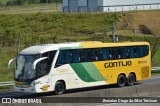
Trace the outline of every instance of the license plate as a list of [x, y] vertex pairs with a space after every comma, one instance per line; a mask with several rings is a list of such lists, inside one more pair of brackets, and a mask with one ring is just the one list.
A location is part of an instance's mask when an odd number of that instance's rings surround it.
[[24, 89], [20, 89], [20, 91], [26, 91]]
[[17, 82], [16, 80], [15, 85], [23, 85], [23, 82]]

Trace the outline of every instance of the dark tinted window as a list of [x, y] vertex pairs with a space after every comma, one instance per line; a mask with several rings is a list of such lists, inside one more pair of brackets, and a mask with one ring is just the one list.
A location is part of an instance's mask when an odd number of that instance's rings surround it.
[[48, 62], [48, 65], [51, 65], [54, 57], [56, 53], [56, 51], [51, 51], [44, 53], [40, 56], [43, 57], [49, 57], [47, 58]]
[[125, 48], [124, 47], [122, 48], [117, 48], [117, 57], [118, 59], [122, 59], [126, 58], [125, 53]]
[[86, 62], [99, 61], [110, 60], [123, 59], [138, 58], [143, 57], [148, 55], [149, 51], [149, 46], [132, 46], [128, 47], [116, 47], [100, 48], [83, 49], [66, 50], [60, 50], [60, 52], [56, 63], [57, 67], [59, 65], [73, 63]]
[[[44, 60], [39, 63], [40, 64], [39, 67], [39, 72], [40, 70], [43, 71], [45, 73], [48, 73], [50, 70], [52, 65], [53, 59], [56, 53], [56, 51], [51, 51], [44, 53], [40, 56], [43, 57], [48, 57], [48, 58]], [[43, 73], [39, 74], [41, 73], [38, 74], [42, 75]], [[38, 65], [37, 64], [37, 66], [38, 66]]]

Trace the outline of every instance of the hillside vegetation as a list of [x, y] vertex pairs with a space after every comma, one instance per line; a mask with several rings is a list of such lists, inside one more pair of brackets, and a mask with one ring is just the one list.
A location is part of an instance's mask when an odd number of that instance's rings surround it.
[[73, 36], [77, 36], [82, 35], [80, 36], [89, 35], [93, 35], [106, 29], [111, 26], [113, 21], [118, 21], [119, 15], [114, 13], [115, 14], [105, 13], [69, 13], [71, 14], [63, 13], [36, 13], [34, 14], [14, 14], [16, 15], [10, 14], [1, 14], [0, 17], [0, 32], [3, 32], [3, 35], [9, 37], [8, 33], [13, 33], [17, 35], [18, 32], [24, 33], [28, 36], [33, 36], [31, 35], [38, 36], [42, 36], [44, 37], [50, 35], [59, 37], [60, 36], [66, 36], [68, 37]]
[[4, 5], [2, 6], [7, 5], [20, 5], [33, 4], [47, 3], [59, 3], [63, 1], [61, 0], [0, 0], [0, 5]]
[[[0, 82], [9, 81], [13, 80], [13, 64], [10, 72], [7, 68], [7, 64], [10, 59], [15, 57], [18, 51], [26, 47], [37, 44], [42, 43], [51, 43], [68, 42], [83, 41], [87, 41], [96, 40], [106, 42], [111, 42], [112, 40], [111, 33], [112, 35], [112, 23], [115, 22], [116, 24], [116, 34], [119, 38], [119, 41], [148, 41], [153, 45], [156, 39], [152, 36], [155, 32], [158, 36], [160, 34], [159, 29], [158, 31], [160, 20], [159, 21], [160, 11], [154, 11], [148, 12], [128, 13], [43, 13], [21, 14], [0, 14]], [[152, 62], [154, 67], [159, 65], [160, 56], [159, 55], [160, 51], [158, 51], [154, 58]], [[133, 30], [136, 26], [138, 30], [136, 34]], [[145, 32], [149, 30], [150, 34]], [[20, 44], [18, 47], [18, 43]]]
[[[134, 28], [138, 28], [141, 33], [143, 34], [150, 34], [155, 33], [160, 35], [160, 29], [159, 31], [160, 25], [160, 11], [145, 11], [145, 12], [129, 13], [123, 13], [121, 16], [120, 21], [118, 25], [119, 26], [119, 30], [123, 30], [124, 28], [124, 30], [128, 29], [129, 30], [133, 30]], [[150, 33], [146, 33], [148, 28], [148, 32], [150, 31]], [[145, 30], [146, 28], [146, 32]]]

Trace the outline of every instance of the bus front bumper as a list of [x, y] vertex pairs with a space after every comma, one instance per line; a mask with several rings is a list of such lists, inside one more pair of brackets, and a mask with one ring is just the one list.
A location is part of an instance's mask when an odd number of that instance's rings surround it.
[[18, 86], [14, 86], [13, 89], [14, 91], [23, 92], [35, 93], [39, 93], [43, 92], [40, 88], [39, 90], [37, 86], [23, 87]]

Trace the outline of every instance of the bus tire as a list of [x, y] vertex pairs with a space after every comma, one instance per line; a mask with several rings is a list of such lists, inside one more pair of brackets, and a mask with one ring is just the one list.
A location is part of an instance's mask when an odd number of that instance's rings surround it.
[[56, 81], [55, 87], [55, 91], [54, 91], [56, 95], [60, 95], [64, 93], [65, 91], [65, 85], [62, 81], [58, 81], [57, 83]]
[[135, 82], [135, 76], [133, 74], [129, 74], [127, 80], [127, 85], [129, 86], [133, 86]]
[[117, 81], [117, 86], [120, 87], [124, 87], [126, 84], [126, 77], [123, 75], [119, 75]]

